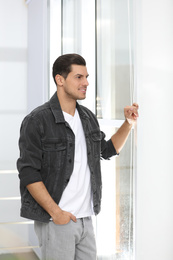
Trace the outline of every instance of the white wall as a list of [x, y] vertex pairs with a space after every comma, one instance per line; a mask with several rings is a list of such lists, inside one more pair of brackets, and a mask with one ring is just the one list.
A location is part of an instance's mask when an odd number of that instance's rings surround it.
[[48, 71], [49, 65], [48, 58], [49, 34], [48, 30], [49, 20], [47, 12], [48, 10], [48, 0], [39, 0], [35, 1], [28, 1], [28, 80], [27, 101], [28, 105], [27, 107], [28, 113], [39, 105], [43, 104], [48, 98]]
[[1, 0], [0, 3], [0, 125], [1, 123], [0, 132], [0, 169], [14, 169], [18, 151], [17, 143], [19, 126], [22, 119], [26, 112], [27, 102], [27, 9], [24, 1], [20, 1], [16, 0], [12, 1], [8, 0], [5, 1]]
[[33, 228], [33, 222], [29, 222], [25, 219], [20, 217], [20, 205], [19, 182], [18, 173], [16, 169], [16, 161], [19, 156], [18, 142], [21, 123], [24, 117], [30, 110], [43, 103], [46, 99], [48, 94], [47, 77], [47, 44], [48, 40], [47, 35], [47, 0], [28, 1], [29, 5], [27, 6], [24, 0], [0, 0], [0, 149], [0, 240], [0, 254], [11, 252], [23, 252], [31, 250], [31, 247], [37, 247], [38, 243]]
[[16, 161], [19, 155], [18, 145], [19, 131], [22, 119], [26, 115], [27, 107], [27, 38], [27, 30], [28, 20], [27, 7], [23, 0], [5, 0], [7, 1], [0, 0], [0, 254], [7, 252], [22, 251], [21, 247], [28, 247], [28, 225], [23, 224], [24, 219], [20, 218], [20, 206], [19, 181], [16, 169]]
[[172, 120], [173, 76], [173, 2], [170, 0], [141, 0], [136, 2], [136, 59], [137, 65], [136, 69], [137, 91], [137, 100], [140, 106], [140, 118], [138, 124], [137, 153], [136, 212], [136, 260], [173, 260], [173, 254], [173, 186], [172, 147], [173, 141], [172, 128], [173, 124]]

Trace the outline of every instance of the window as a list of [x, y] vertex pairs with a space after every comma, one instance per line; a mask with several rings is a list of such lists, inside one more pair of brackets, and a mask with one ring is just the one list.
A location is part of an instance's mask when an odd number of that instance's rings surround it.
[[[133, 70], [132, 41], [133, 37], [132, 32], [132, 22], [131, 22], [133, 2], [131, 1], [105, 0], [89, 1], [65, 0], [63, 1], [53, 0], [50, 3], [50, 55], [51, 65], [58, 56], [62, 54], [75, 52], [80, 54], [86, 59], [89, 75], [89, 85], [87, 93], [87, 99], [81, 102], [96, 113], [102, 130], [106, 133], [108, 139], [118, 128], [122, 123], [124, 118], [123, 111], [124, 106], [132, 103], [133, 89]], [[133, 258], [133, 235], [134, 231], [133, 224], [133, 198], [134, 182], [133, 152], [134, 134], [133, 130], [120, 156], [107, 161], [102, 161], [103, 195], [101, 213], [95, 218], [95, 228], [97, 240], [98, 256], [98, 260], [115, 259], [124, 260]], [[51, 77], [50, 84], [50, 96], [56, 89]], [[56, 36], [52, 32], [58, 31]]]

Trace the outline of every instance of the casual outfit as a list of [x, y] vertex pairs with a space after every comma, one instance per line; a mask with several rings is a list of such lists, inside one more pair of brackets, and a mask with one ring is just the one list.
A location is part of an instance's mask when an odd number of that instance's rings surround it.
[[[77, 103], [74, 116], [69, 115], [61, 110], [60, 104], [56, 92], [50, 100], [30, 113], [22, 122], [19, 142], [20, 152], [20, 157], [17, 162], [19, 172], [21, 197], [21, 216], [30, 219], [35, 220], [35, 229], [39, 239], [44, 260], [70, 260], [75, 259], [92, 260], [96, 259], [95, 245], [91, 217], [93, 214], [97, 215], [100, 210], [102, 184], [101, 179], [100, 162], [100, 158], [108, 159], [112, 156], [117, 154], [111, 140], [106, 141], [104, 133], [100, 131], [99, 125], [96, 117], [91, 111]], [[71, 221], [66, 225], [57, 225], [53, 223], [49, 214], [35, 201], [26, 188], [27, 185], [39, 181], [44, 183], [49, 193], [56, 203], [64, 210], [72, 213], [77, 219], [77, 223]], [[68, 246], [69, 250], [64, 249]], [[74, 245], [72, 241], [75, 241]]]

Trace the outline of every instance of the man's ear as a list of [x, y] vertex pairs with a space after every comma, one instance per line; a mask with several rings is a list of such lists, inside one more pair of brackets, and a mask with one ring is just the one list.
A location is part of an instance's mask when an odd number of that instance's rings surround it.
[[58, 74], [55, 76], [55, 79], [58, 86], [63, 86], [64, 78], [64, 77]]

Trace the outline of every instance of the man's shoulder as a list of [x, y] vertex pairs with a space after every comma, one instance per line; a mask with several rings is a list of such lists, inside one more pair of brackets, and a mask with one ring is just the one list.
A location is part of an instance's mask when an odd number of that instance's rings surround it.
[[38, 116], [43, 113], [50, 110], [50, 103], [49, 105], [50, 102], [49, 101], [37, 107], [30, 112], [30, 115], [33, 116]]
[[47, 114], [49, 116], [51, 111], [50, 108], [50, 106], [49, 101], [39, 106], [34, 109], [28, 114], [25, 117], [23, 121], [25, 121], [36, 120], [36, 121], [42, 118], [43, 117], [45, 118]]

